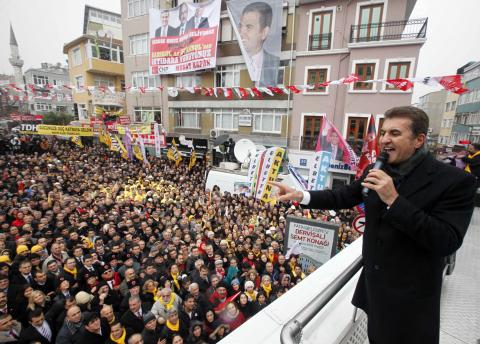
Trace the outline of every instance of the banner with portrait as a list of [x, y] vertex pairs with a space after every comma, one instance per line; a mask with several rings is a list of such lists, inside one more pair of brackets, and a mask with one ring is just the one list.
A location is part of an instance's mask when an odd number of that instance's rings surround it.
[[259, 1], [245, 0], [231, 0], [226, 2], [231, 23], [237, 37], [251, 80], [255, 83], [256, 87], [277, 86], [279, 80], [278, 75], [280, 60], [282, 30], [283, 12], [283, 2], [276, 0], [263, 0]]
[[212, 0], [202, 3], [189, 3], [185, 2], [172, 9], [165, 9], [151, 8], [149, 14], [150, 70], [151, 75], [164, 74], [172, 74], [212, 68], [216, 66], [217, 37], [219, 28], [221, 0]]
[[331, 157], [332, 163], [335, 161], [339, 161], [344, 163], [349, 166], [351, 170], [355, 170], [357, 165], [358, 159], [356, 154], [335, 126], [327, 118], [323, 118], [315, 150], [316, 152], [323, 151], [332, 152]]

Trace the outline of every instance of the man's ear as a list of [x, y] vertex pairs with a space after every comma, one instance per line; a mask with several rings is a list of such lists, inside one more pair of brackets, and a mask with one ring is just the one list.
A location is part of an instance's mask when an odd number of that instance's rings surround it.
[[417, 149], [421, 147], [426, 141], [426, 135], [422, 133], [423, 134], [419, 134], [416, 138], [415, 148]]
[[270, 32], [270, 28], [269, 26], [265, 26], [262, 30], [261, 37], [262, 37], [262, 41], [265, 41], [268, 36]]

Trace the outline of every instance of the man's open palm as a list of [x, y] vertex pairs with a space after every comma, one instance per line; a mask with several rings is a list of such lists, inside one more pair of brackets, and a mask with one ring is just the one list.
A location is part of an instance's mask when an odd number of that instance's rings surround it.
[[282, 183], [272, 181], [268, 183], [278, 188], [277, 197], [277, 201], [281, 202], [292, 201], [301, 202], [303, 198], [303, 192], [290, 187]]

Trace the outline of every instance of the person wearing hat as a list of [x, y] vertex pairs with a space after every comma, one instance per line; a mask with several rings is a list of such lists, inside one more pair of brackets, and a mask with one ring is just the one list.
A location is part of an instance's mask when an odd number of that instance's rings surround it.
[[167, 311], [167, 319], [164, 327], [161, 332], [161, 337], [167, 339], [167, 342], [172, 342], [174, 336], [179, 334], [182, 338], [186, 338], [188, 335], [188, 328], [179, 318], [177, 309], [172, 308]]
[[161, 329], [158, 325], [157, 320], [155, 316], [152, 312], [147, 312], [147, 313], [143, 315], [143, 320], [145, 328], [144, 329], [141, 334], [143, 339], [144, 344], [157, 344], [161, 338], [160, 336], [161, 334]]
[[94, 296], [84, 291], [79, 291], [75, 296], [75, 300], [78, 306], [83, 310], [90, 310], [91, 306], [91, 302], [94, 298]]
[[226, 283], [220, 280], [216, 286], [216, 287], [214, 292], [209, 299], [209, 300], [211, 304], [214, 308], [215, 309], [220, 305], [226, 302], [228, 296], [227, 291], [228, 287]]

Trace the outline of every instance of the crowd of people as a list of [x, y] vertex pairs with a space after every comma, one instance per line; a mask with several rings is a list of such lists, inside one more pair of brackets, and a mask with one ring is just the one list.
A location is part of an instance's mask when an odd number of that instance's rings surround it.
[[54, 140], [41, 149], [21, 149], [3, 151], [0, 157], [1, 182], [0, 195], [0, 343], [112, 343], [179, 344], [216, 343], [306, 277], [315, 267], [303, 269], [296, 255], [286, 257], [283, 245], [286, 217], [290, 214], [337, 222], [340, 226], [338, 245], [339, 250], [357, 238], [358, 234], [350, 228], [356, 213], [352, 210], [333, 212], [301, 209], [291, 204], [263, 204], [253, 198], [221, 192], [218, 188], [205, 191], [205, 178], [208, 168], [200, 159], [190, 171], [188, 162], [177, 165], [166, 160], [151, 158], [149, 167], [122, 159], [119, 154], [97, 144], [79, 148], [66, 141]]

